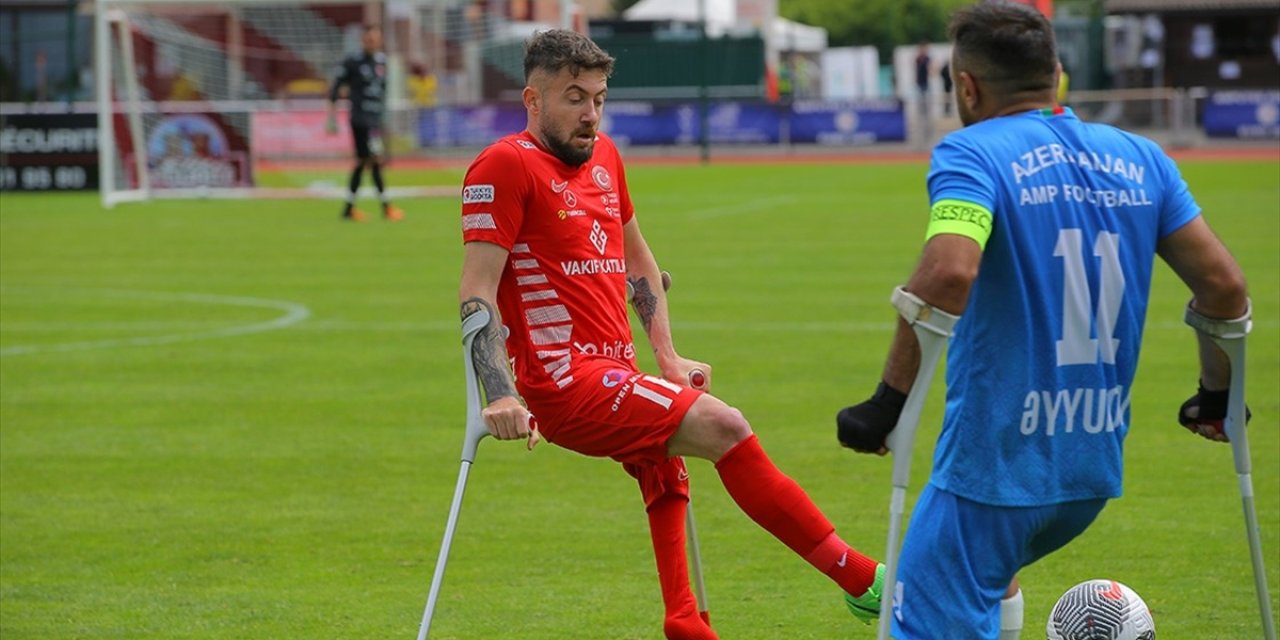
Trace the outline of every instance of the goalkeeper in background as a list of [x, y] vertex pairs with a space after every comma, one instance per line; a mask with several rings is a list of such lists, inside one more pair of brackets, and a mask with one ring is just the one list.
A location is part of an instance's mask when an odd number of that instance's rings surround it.
[[385, 105], [387, 60], [382, 50], [382, 36], [380, 28], [369, 24], [363, 32], [361, 53], [347, 55], [338, 68], [330, 88], [326, 128], [330, 134], [336, 133], [336, 103], [342, 86], [347, 85], [350, 108], [350, 124], [357, 160], [350, 177], [348, 191], [342, 214], [344, 220], [360, 222], [365, 220], [365, 215], [353, 206], [362, 181], [365, 166], [369, 167], [382, 204], [384, 218], [390, 222], [403, 219], [404, 213], [392, 204], [386, 191], [382, 170], [385, 154], [381, 131]]

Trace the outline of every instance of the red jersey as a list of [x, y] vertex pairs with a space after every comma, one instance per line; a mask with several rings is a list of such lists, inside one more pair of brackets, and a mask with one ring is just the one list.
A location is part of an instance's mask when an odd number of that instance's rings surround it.
[[635, 369], [634, 347], [625, 298], [623, 227], [635, 214], [626, 185], [622, 161], [611, 139], [599, 133], [591, 159], [577, 168], [567, 165], [543, 148], [533, 135], [526, 131], [503, 138], [483, 150], [466, 172], [462, 194], [463, 242], [482, 241], [496, 244], [511, 251], [499, 284], [497, 305], [509, 334], [506, 344], [521, 395], [554, 392], [574, 382], [575, 364], [586, 358], [608, 357]]

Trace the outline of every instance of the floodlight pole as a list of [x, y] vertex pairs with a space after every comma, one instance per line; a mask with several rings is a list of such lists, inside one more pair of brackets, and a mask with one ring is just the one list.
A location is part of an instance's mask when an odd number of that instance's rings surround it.
[[700, 74], [699, 98], [700, 108], [700, 157], [703, 164], [707, 164], [710, 160], [709, 103], [708, 39], [707, 28], [707, 0], [698, 0], [699, 30], [699, 44]]

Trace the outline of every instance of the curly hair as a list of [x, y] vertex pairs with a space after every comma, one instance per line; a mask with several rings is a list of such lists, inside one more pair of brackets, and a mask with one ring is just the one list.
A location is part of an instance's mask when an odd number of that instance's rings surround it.
[[554, 74], [567, 67], [572, 75], [576, 77], [584, 69], [603, 71], [607, 77], [612, 74], [615, 59], [586, 36], [569, 30], [553, 29], [535, 34], [525, 45], [524, 70], [526, 82], [535, 71], [541, 70]]

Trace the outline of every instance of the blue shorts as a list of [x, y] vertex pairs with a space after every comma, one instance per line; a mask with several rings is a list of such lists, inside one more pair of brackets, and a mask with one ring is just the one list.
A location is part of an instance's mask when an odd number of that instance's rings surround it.
[[1107, 499], [1078, 501], [1040, 507], [1003, 507], [978, 503], [929, 485], [925, 489], [914, 508], [904, 542], [893, 597], [893, 636], [898, 640], [957, 640], [998, 638], [1000, 622], [1000, 602], [1018, 571], [1066, 544], [1084, 531], [1104, 508]]

